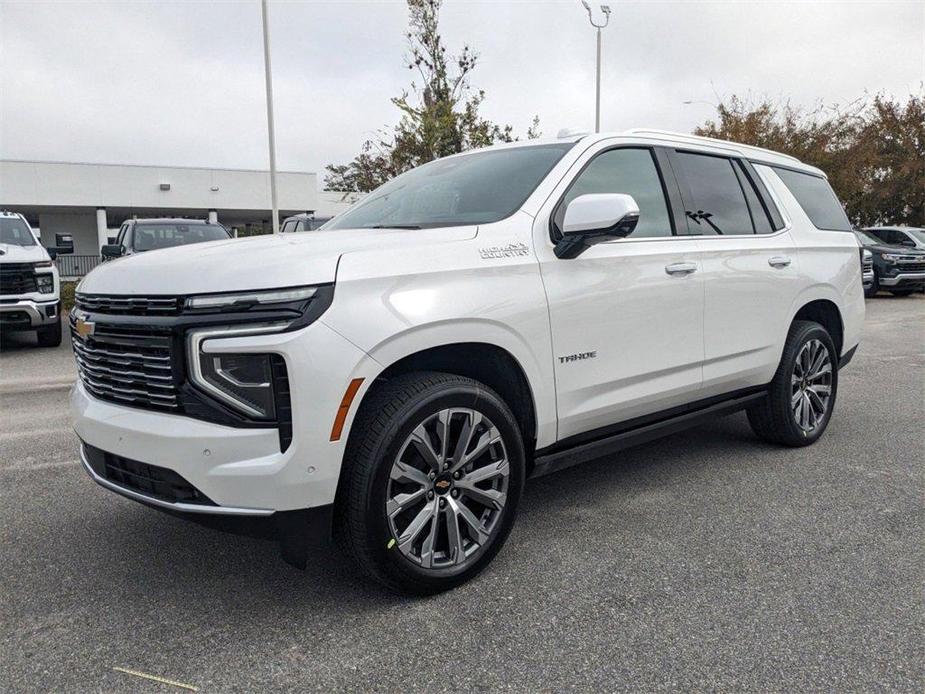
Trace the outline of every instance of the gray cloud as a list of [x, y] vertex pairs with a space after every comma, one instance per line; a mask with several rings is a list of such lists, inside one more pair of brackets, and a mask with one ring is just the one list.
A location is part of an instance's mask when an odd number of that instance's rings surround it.
[[[259, 5], [255, 2], [200, 3], [196, 2], [0, 2], [0, 157], [12, 158], [245, 167], [265, 167], [267, 159]], [[602, 121], [604, 129], [650, 126], [687, 131], [713, 113], [708, 104], [682, 105], [685, 100], [712, 102], [733, 93], [788, 97], [798, 104], [846, 102], [868, 92], [884, 91], [903, 97], [925, 79], [925, 3], [915, 2], [615, 2], [611, 25], [605, 32]], [[276, 2], [270, 3], [279, 167], [320, 172], [327, 162], [348, 160], [372, 131], [398, 118], [389, 102], [413, 77], [402, 65], [406, 14], [403, 2]], [[482, 58], [472, 81], [487, 92], [484, 114], [524, 131], [536, 113], [547, 135], [567, 126], [589, 126], [593, 121], [594, 36], [579, 2], [467, 2], [446, 0], [442, 29], [452, 51], [468, 41]]]

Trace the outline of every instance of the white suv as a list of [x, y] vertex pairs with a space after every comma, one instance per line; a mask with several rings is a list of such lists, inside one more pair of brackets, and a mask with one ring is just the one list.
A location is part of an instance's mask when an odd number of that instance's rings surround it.
[[333, 533], [368, 573], [394, 589], [422, 594], [444, 590], [471, 578], [493, 559], [512, 527], [525, 480], [742, 408], [760, 438], [790, 447], [811, 444], [823, 434], [835, 406], [839, 370], [857, 349], [865, 310], [858, 242], [823, 173], [788, 156], [741, 145], [655, 131], [501, 145], [437, 160], [398, 177], [316, 232], [203, 243], [194, 254], [171, 248], [100, 266], [82, 281], [71, 321], [80, 379], [71, 398], [84, 466], [97, 483], [142, 503], [205, 520], [231, 516], [270, 517], [289, 562], [303, 565], [310, 540]]

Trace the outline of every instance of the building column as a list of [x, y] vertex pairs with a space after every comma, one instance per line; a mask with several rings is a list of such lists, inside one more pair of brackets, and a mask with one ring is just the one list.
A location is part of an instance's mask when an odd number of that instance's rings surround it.
[[107, 214], [106, 209], [102, 207], [98, 207], [96, 211], [97, 229], [98, 241], [99, 249], [108, 244], [108, 233]]
[[208, 212], [208, 222], [214, 224], [218, 223], [218, 219], [217, 210], [211, 208]]

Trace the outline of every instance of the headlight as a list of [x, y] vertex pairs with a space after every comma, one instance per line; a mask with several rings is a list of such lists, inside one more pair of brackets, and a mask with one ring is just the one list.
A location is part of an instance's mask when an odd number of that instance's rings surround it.
[[300, 301], [311, 299], [317, 292], [317, 287], [302, 287], [288, 289], [265, 291], [257, 291], [223, 294], [205, 295], [189, 297], [186, 301], [187, 308], [194, 309], [215, 309], [222, 310], [232, 308], [239, 308], [243, 309], [253, 305], [274, 304]]
[[188, 340], [189, 375], [191, 381], [206, 392], [252, 418], [271, 420], [276, 417], [270, 354], [258, 353], [212, 353], [208, 351], [208, 340], [277, 332], [286, 327], [287, 323], [274, 323], [257, 325], [216, 329], [211, 328], [191, 331]]
[[888, 262], [896, 262], [901, 259], [901, 255], [885, 253], [881, 254], [882, 259]]
[[36, 276], [36, 282], [37, 288], [40, 293], [49, 294], [54, 292], [54, 281], [52, 273], [38, 273]]
[[34, 264], [34, 268], [38, 269], [39, 268], [49, 268], [53, 267], [53, 263], [49, 260], [50, 261], [43, 261], [35, 263]]

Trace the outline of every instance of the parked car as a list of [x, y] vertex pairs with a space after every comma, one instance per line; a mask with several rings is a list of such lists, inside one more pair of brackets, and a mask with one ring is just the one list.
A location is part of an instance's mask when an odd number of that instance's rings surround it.
[[60, 311], [60, 283], [58, 273], [53, 261], [56, 255], [56, 249], [46, 249], [39, 243], [28, 222], [21, 214], [0, 210], [0, 332], [36, 331], [39, 346], [52, 347], [60, 345], [62, 337]]
[[897, 296], [905, 296], [925, 289], [925, 252], [902, 246], [884, 244], [882, 239], [867, 230], [854, 232], [863, 247], [872, 254], [873, 272], [873, 283], [864, 289], [867, 296], [873, 296], [881, 289], [885, 289]]
[[398, 176], [314, 233], [253, 237], [230, 244], [210, 244], [194, 255], [175, 248], [100, 266], [79, 285], [72, 327], [80, 380], [72, 392], [72, 408], [84, 466], [96, 483], [130, 498], [186, 516], [274, 518], [286, 560], [304, 566], [309, 541], [332, 532], [367, 573], [400, 592], [431, 593], [456, 586], [481, 571], [499, 551], [513, 525], [526, 480], [743, 408], [757, 437], [784, 446], [809, 446], [823, 435], [835, 407], [840, 371], [858, 349], [865, 309], [857, 240], [823, 172], [787, 156], [741, 145], [654, 130], [506, 144], [440, 159]]
[[333, 217], [316, 217], [312, 214], [306, 213], [301, 213], [286, 218], [281, 226], [280, 233], [287, 233], [316, 230], [331, 219]]
[[178, 246], [186, 246], [205, 242], [232, 238], [231, 232], [223, 225], [197, 219], [173, 218], [154, 218], [150, 219], [131, 219], [122, 224], [116, 237], [109, 239], [110, 243], [102, 247], [101, 252], [104, 261], [128, 255]]
[[890, 227], [874, 227], [866, 228], [865, 231], [881, 240], [884, 244], [912, 248], [925, 252], [925, 229], [912, 227], [896, 226]]

